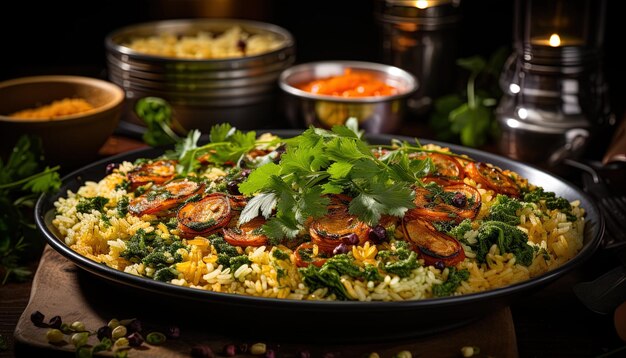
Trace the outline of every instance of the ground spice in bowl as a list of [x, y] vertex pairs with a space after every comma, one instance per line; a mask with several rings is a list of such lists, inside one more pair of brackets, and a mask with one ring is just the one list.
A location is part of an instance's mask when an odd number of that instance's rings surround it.
[[80, 98], [65, 98], [60, 100], [54, 101], [51, 103], [34, 108], [21, 110], [10, 114], [9, 117], [13, 118], [36, 119], [53, 119], [61, 117], [86, 112], [95, 108], [92, 105], [84, 99]]

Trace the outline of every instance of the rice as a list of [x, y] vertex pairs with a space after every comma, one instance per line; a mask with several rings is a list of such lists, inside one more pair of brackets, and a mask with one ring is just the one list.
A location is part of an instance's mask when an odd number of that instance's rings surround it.
[[136, 51], [151, 55], [191, 59], [213, 59], [252, 56], [272, 51], [279, 48], [283, 43], [270, 33], [249, 34], [238, 26], [234, 26], [219, 34], [202, 31], [194, 35], [177, 36], [169, 33], [146, 37], [132, 39], [126, 46]]
[[[420, 258], [417, 266], [402, 277], [397, 274], [385, 273], [378, 279], [339, 274], [339, 288], [309, 286], [297, 266], [294, 250], [284, 245], [235, 248], [242, 258], [239, 266], [226, 267], [215, 242], [209, 238], [200, 236], [181, 239], [177, 228], [169, 227], [166, 222], [153, 215], [134, 216], [130, 213], [121, 216], [116, 208], [126, 198], [133, 199], [135, 194], [126, 190], [123, 185], [127, 174], [134, 168], [133, 164], [125, 162], [112, 174], [97, 182], [86, 182], [76, 193], [70, 192], [54, 204], [57, 213], [53, 223], [69, 247], [88, 258], [129, 274], [156, 279], [162, 267], [143, 262], [134, 262], [123, 256], [131, 243], [131, 238], [139, 233], [153, 234], [161, 240], [181, 243], [176, 252], [163, 254], [164, 265], [174, 275], [165, 281], [175, 285], [218, 292], [293, 300], [322, 300], [395, 301], [434, 298], [433, 288], [446, 282], [451, 274], [450, 268], [440, 269], [428, 265]], [[472, 229], [464, 233], [462, 245], [466, 258], [456, 266], [456, 270], [467, 270], [468, 278], [460, 282], [453, 294], [460, 295], [494, 289], [530, 279], [560, 266], [575, 256], [582, 247], [585, 212], [578, 201], [570, 202], [575, 220], [571, 220], [561, 211], [548, 208], [545, 203], [524, 203], [517, 213], [521, 223], [516, 227], [528, 234], [528, 244], [536, 249], [529, 266], [522, 265], [514, 254], [500, 251], [497, 244], [490, 246], [484, 262], [478, 262], [472, 247], [476, 242], [479, 228], [476, 222], [472, 223]], [[362, 270], [368, 267], [381, 267], [381, 252], [397, 249], [398, 242], [403, 238], [403, 231], [397, 226], [390, 241], [377, 244], [368, 241], [361, 245], [354, 245], [346, 255]], [[477, 188], [482, 199], [482, 204], [476, 220], [484, 219], [497, 199], [497, 194], [466, 177], [464, 182]], [[109, 199], [102, 211], [78, 212], [77, 207], [82, 199], [98, 197]], [[228, 173], [221, 168], [208, 168], [204, 175], [217, 183]], [[319, 249], [313, 245], [313, 254]], [[346, 292], [344, 297], [337, 292]]]

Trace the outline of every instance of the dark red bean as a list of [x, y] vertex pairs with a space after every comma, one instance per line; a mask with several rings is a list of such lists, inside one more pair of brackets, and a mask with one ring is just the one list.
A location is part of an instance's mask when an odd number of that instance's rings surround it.
[[348, 245], [355, 245], [359, 243], [359, 238], [356, 234], [352, 233], [342, 237], [343, 244], [344, 243]]
[[298, 352], [298, 353], [297, 357], [302, 358], [309, 358], [311, 357], [311, 353], [308, 351], [302, 351]]
[[386, 230], [383, 226], [379, 225], [371, 229], [368, 235], [369, 240], [376, 244], [382, 243], [382, 242], [386, 241], [386, 234], [387, 234]]
[[107, 338], [111, 339], [112, 337], [112, 330], [111, 328], [107, 326], [102, 326], [104, 327], [100, 327], [97, 331], [97, 337], [100, 342], [103, 338]]
[[228, 357], [231, 357], [236, 355], [237, 353], [237, 347], [233, 344], [228, 344], [224, 346], [223, 350], [223, 354]]
[[60, 316], [55, 316], [51, 318], [49, 322], [49, 327], [53, 328], [60, 329], [62, 324], [62, 320]]
[[137, 332], [134, 332], [127, 337], [130, 346], [135, 347], [141, 346], [143, 344], [144, 340], [141, 334]]
[[445, 265], [442, 261], [438, 261], [434, 264], [435, 268], [436, 268], [440, 270], [444, 270], [445, 269]]
[[238, 187], [240, 183], [240, 181], [235, 180], [231, 180], [227, 182], [226, 187], [228, 192], [233, 195], [239, 195], [241, 194]]
[[270, 349], [268, 349], [265, 354], [265, 358], [275, 358], [276, 356], [276, 352], [274, 350]]
[[334, 248], [333, 253], [334, 255], [343, 254], [344, 254], [350, 251], [350, 247], [347, 245], [343, 243], [341, 243], [336, 247]]
[[45, 316], [40, 311], [36, 311], [31, 314], [30, 318], [33, 324], [34, 324], [37, 326], [42, 326]]
[[119, 167], [119, 164], [117, 163], [110, 163], [106, 165], [106, 167], [105, 171], [107, 175], [111, 174], [113, 171]]
[[129, 333], [140, 332], [142, 331], [142, 324], [140, 320], [136, 319], [135, 319], [128, 324], [127, 329]]
[[465, 195], [463, 193], [459, 192], [457, 192], [452, 199], [452, 205], [458, 208], [460, 208], [465, 207], [467, 203], [467, 199]]
[[206, 345], [197, 345], [193, 347], [192, 346], [191, 355], [192, 357], [203, 358], [214, 358], [214, 354], [210, 347]]

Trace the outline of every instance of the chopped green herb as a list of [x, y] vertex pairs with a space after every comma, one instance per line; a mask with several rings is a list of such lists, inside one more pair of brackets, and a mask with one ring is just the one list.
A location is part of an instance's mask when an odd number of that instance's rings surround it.
[[229, 266], [231, 270], [232, 274], [233, 273], [242, 266], [246, 264], [251, 264], [251, 262], [246, 254], [234, 257], [233, 257], [229, 259]]
[[442, 186], [434, 182], [430, 182], [423, 187], [430, 192], [425, 197], [429, 202], [426, 207], [433, 207], [441, 203], [452, 204], [452, 199], [455, 197], [456, 193], [454, 192], [445, 191]]
[[526, 233], [514, 226], [498, 221], [486, 221], [481, 223], [477, 237], [477, 243], [470, 245], [476, 253], [476, 259], [480, 262], [486, 262], [486, 257], [492, 245], [497, 243], [500, 253], [505, 253], [509, 252], [514, 254], [516, 258], [516, 262], [527, 267], [531, 264], [534, 257], [535, 250], [528, 243], [528, 237]]
[[440, 297], [449, 296], [453, 294], [460, 285], [462, 281], [468, 280], [469, 276], [469, 271], [466, 269], [458, 270], [454, 267], [448, 267], [449, 272], [448, 277], [446, 281], [440, 284], [436, 284], [432, 286], [432, 292], [435, 297]]
[[178, 225], [178, 221], [176, 217], [171, 217], [173, 218], [169, 218], [165, 224], [166, 227], [171, 230], [176, 229]]
[[[305, 268], [300, 268], [299, 271], [303, 277], [304, 283], [312, 290], [322, 287], [327, 287], [341, 299], [348, 299], [348, 295], [340, 279], [341, 275], [346, 275], [356, 279], [364, 279], [368, 281], [380, 282], [382, 278], [377, 268], [371, 265], [367, 265], [363, 268], [359, 266], [354, 262], [354, 258], [349, 254], [339, 254], [330, 258], [319, 268], [314, 265], [311, 265]], [[302, 256], [302, 249], [299, 254]]]
[[411, 272], [419, 266], [417, 259], [417, 255], [414, 251], [410, 250], [408, 243], [401, 241], [396, 241], [394, 245], [396, 250], [383, 250], [378, 253], [376, 258], [380, 260], [379, 269], [380, 269], [388, 273], [397, 275], [402, 278], [410, 276]]
[[169, 191], [166, 189], [162, 187], [153, 187], [148, 193], [146, 199], [149, 201], [153, 201], [158, 199], [162, 200], [166, 200], [172, 198], [173, 194]]
[[157, 332], [151, 332], [147, 334], [146, 338], [146, 342], [152, 345], [158, 345], [162, 344], [166, 341], [166, 337], [163, 333]]
[[76, 206], [76, 210], [81, 213], [89, 213], [94, 210], [98, 211], [103, 213], [105, 205], [109, 202], [109, 199], [101, 196], [95, 196], [97, 197], [85, 198], [81, 198]]
[[472, 229], [471, 221], [469, 219], [465, 219], [460, 223], [456, 226], [447, 231], [447, 234], [462, 242], [467, 243], [467, 242], [464, 238], [465, 234]]
[[287, 260], [290, 258], [289, 254], [286, 253], [278, 249], [274, 249], [274, 250], [272, 253], [273, 257], [279, 260]]
[[130, 186], [130, 182], [127, 180], [123, 180], [123, 181], [115, 186], [115, 190], [123, 190], [128, 191], [128, 190]]
[[215, 226], [216, 222], [214, 219], [209, 219], [208, 221], [202, 222], [191, 222], [186, 224], [186, 226], [193, 230], [197, 232], [200, 232]]
[[101, 221], [104, 223], [105, 227], [110, 227], [112, 225], [109, 217], [103, 213], [101, 213]]
[[538, 203], [544, 201], [547, 209], [552, 210], [559, 210], [565, 214], [568, 221], [576, 221], [577, 217], [571, 213], [572, 207], [568, 200], [562, 197], [557, 197], [554, 192], [546, 192], [542, 187], [538, 187], [534, 190], [525, 193], [523, 200], [527, 202]]
[[154, 275], [154, 279], [158, 281], [165, 282], [166, 282], [178, 277], [178, 273], [173, 269], [169, 267], [165, 267], [156, 271]]
[[221, 236], [213, 235], [208, 238], [211, 243], [215, 249], [218, 253], [222, 253], [228, 255], [228, 257], [233, 257], [241, 255], [237, 250], [235, 246], [231, 245], [225, 241]]
[[484, 219], [490, 221], [498, 221], [503, 222], [510, 225], [520, 225], [520, 219], [516, 212], [523, 207], [521, 202], [516, 199], [509, 197], [505, 195], [498, 194], [496, 198], [495, 203], [491, 206], [489, 210], [489, 215]]
[[118, 217], [125, 217], [128, 212], [129, 200], [130, 199], [126, 196], [122, 196], [117, 203], [116, 208], [118, 213]]
[[143, 195], [146, 191], [147, 190], [147, 186], [140, 186], [135, 190], [134, 195], [136, 197]]

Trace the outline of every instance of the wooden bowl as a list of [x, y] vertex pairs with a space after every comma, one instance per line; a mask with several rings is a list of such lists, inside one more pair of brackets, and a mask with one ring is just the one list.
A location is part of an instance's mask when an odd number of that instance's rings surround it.
[[[4, 159], [8, 158], [13, 147], [21, 135], [33, 135], [41, 139], [47, 165], [61, 165], [63, 170], [75, 168], [97, 159], [98, 151], [116, 128], [120, 118], [125, 92], [115, 84], [95, 78], [75, 76], [35, 76], [9, 80], [0, 83], [0, 154]], [[83, 98], [95, 108], [86, 112], [49, 119], [33, 119], [8, 117], [9, 114], [25, 109], [36, 108], [66, 98]]]

